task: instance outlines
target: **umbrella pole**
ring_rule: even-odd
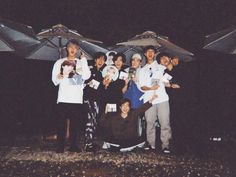
[[[60,36],[59,39],[59,57],[62,58],[62,40]]]

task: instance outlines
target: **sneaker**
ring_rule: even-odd
[[[170,154],[171,152],[169,148],[164,148],[163,150],[162,148],[162,153],[166,154]]]
[[[144,150],[147,151],[151,150],[155,150],[155,147],[152,147],[150,144],[146,143],[145,144],[143,147]]]
[[[73,146],[69,148],[68,151],[73,152],[77,152],[78,153],[83,151],[78,147],[76,145],[74,148]]]

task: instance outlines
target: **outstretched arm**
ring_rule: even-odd
[[[153,95],[151,99],[147,102],[135,110],[136,114],[141,115],[142,114],[152,106],[152,102],[157,98],[159,97],[157,95]]]
[[[62,64],[61,60],[59,60],[54,64],[52,72],[52,82],[53,82],[55,86],[59,85],[61,81],[63,78],[63,76],[60,72],[61,66],[61,62]]]

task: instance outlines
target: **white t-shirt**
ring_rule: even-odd
[[[166,67],[157,63],[157,61],[154,61],[154,62],[150,64],[146,64],[143,68],[141,68],[139,75],[139,81],[140,87],[146,86],[149,87],[153,86],[153,84],[158,84],[160,87],[156,90],[151,90],[145,91],[141,90],[145,93],[144,94],[141,98],[142,99],[144,99],[144,103],[150,100],[155,93],[158,97],[154,100],[152,104],[155,104],[167,101],[169,100],[169,97],[165,89],[165,84],[159,80],[163,77],[164,71],[166,68]]]
[[[78,77],[74,78],[69,78],[65,77],[62,79],[58,79],[57,77],[59,73],[60,75],[61,70],[61,66],[64,61],[68,59],[67,58],[63,58],[58,60],[57,60],[53,67],[52,74],[52,82],[53,82],[55,86],[59,85],[58,95],[57,99],[57,103],[71,103],[82,104],[83,102],[83,81],[89,79],[91,74],[86,58],[76,59],[76,70],[78,74]]]

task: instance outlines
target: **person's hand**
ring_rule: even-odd
[[[155,85],[151,87],[151,90],[157,90],[160,86],[159,85]]]
[[[149,103],[152,103],[157,97],[158,99],[158,95],[154,94],[150,100],[149,99]]]
[[[110,78],[105,76],[103,80],[103,85],[107,88],[109,85],[111,81],[112,80],[108,79]]]
[[[107,114],[109,109],[109,105],[107,103],[105,109],[105,114]]]
[[[171,87],[175,89],[179,89],[180,87],[180,85],[176,84],[171,84]]]
[[[79,53],[81,54],[80,56],[81,60],[83,58],[85,58],[85,54],[82,52]]]
[[[92,79],[88,84],[91,88],[93,85]]]
[[[124,80],[125,82],[125,86],[128,86],[129,80],[130,79],[126,79]]]
[[[139,81],[138,80],[135,76],[132,76],[131,79],[135,82]]]
[[[57,79],[63,79],[64,78],[62,74],[58,74],[57,77]]]
[[[171,71],[173,68],[173,64],[171,63],[166,66],[169,71]]]

